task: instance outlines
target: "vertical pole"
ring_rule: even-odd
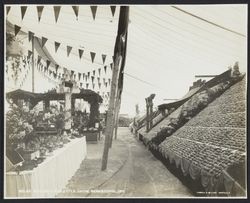
[[[119,119],[119,114],[121,102],[121,100],[118,100],[117,107],[116,117],[115,124],[115,139],[117,139],[117,134]]]
[[[119,66],[120,61],[123,47],[122,46],[122,38],[127,31],[128,23],[129,7],[127,6],[121,6],[120,9],[118,28],[118,29],[115,46],[114,51],[114,64],[112,76],[111,89],[110,97],[109,106],[107,117],[107,124],[105,132],[105,138],[104,149],[103,153],[101,170],[105,170],[107,167],[108,156],[110,141],[112,134],[113,128],[112,124],[113,120],[114,112],[115,99],[115,95],[117,91],[118,86]]]
[[[35,66],[34,59],[34,36],[32,36],[32,91],[34,94],[34,67]]]
[[[146,132],[150,131],[149,130],[149,108],[147,98],[146,100]]]

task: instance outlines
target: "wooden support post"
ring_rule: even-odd
[[[115,106],[115,95],[117,92],[118,87],[119,69],[119,64],[121,61],[121,57],[125,50],[123,38],[127,33],[129,11],[129,7],[127,6],[121,6],[120,9],[118,28],[118,29],[115,46],[114,51],[114,65],[112,75],[111,89],[110,96],[109,107],[107,117],[107,124],[105,132],[105,138],[104,149],[103,153],[101,170],[106,170],[107,166],[109,148],[110,144],[110,140],[112,136],[113,132],[113,122]]]
[[[105,132],[105,137],[104,150],[102,160],[102,170],[105,170],[107,166],[108,153],[111,142],[113,131],[113,125],[115,105],[115,97],[117,85],[119,68],[119,61],[117,60],[115,64],[114,64],[112,76],[111,87],[111,91],[109,103],[109,106],[107,114],[107,124]]]
[[[150,131],[149,130],[149,107],[146,99],[146,132]]]
[[[32,36],[32,92],[34,93],[35,90],[34,85],[34,65],[35,67],[34,58],[34,36]]]
[[[115,139],[117,139],[117,134],[119,122],[119,114],[121,102],[121,100],[118,100],[117,109],[116,115],[115,128]]]

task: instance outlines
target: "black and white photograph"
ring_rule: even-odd
[[[230,199],[234,198],[247,199],[247,50],[248,4],[91,4],[57,4],[54,0],[53,4],[4,4],[4,77],[4,110],[4,136],[3,199],[51,199],[130,198],[188,198],[193,199],[206,198]]]

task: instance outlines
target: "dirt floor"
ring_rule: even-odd
[[[104,138],[96,144],[92,143],[87,143],[87,158],[82,163],[79,169],[72,178],[63,192],[57,195],[60,197],[137,197],[193,197],[192,193],[171,173],[167,169],[160,161],[156,159],[146,147],[131,134],[128,128],[119,128],[117,140],[113,140],[113,145],[109,152],[108,168],[105,172],[100,170]]]

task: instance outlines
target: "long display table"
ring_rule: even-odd
[[[67,184],[69,180],[74,174],[80,166],[81,163],[86,156],[87,151],[86,148],[86,140],[85,136],[80,138],[76,138],[72,140],[62,148],[55,150],[51,156],[47,157],[44,161],[31,171],[11,172],[6,172],[6,187],[5,196],[6,198],[25,197],[55,197],[56,194],[62,191],[62,190]]]

